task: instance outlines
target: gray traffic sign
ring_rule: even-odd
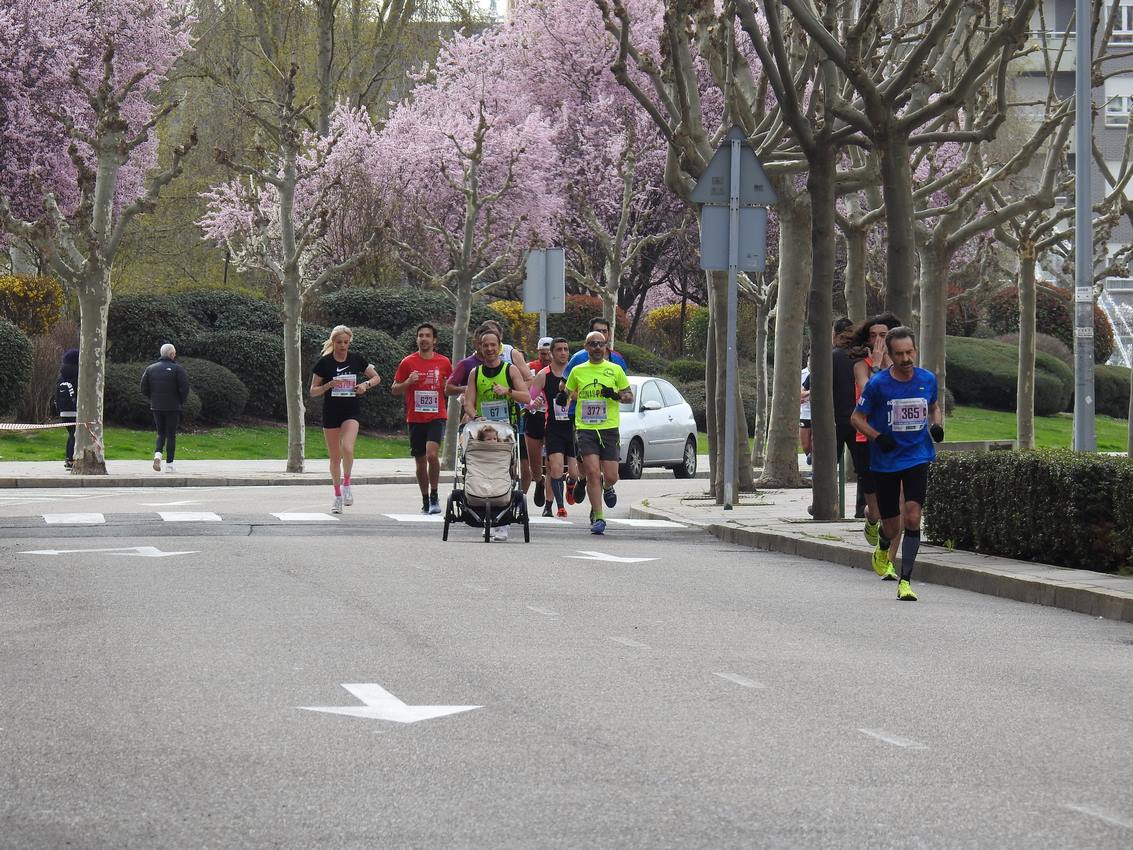
[[[744,143],[744,133],[737,127],[733,127],[728,133],[725,142],[718,148],[707,167],[700,177],[691,195],[692,202],[702,204],[717,204],[726,207],[730,201],[730,143],[734,138]],[[742,143],[740,153],[740,171],[739,202],[741,206],[774,205],[778,199],[765,172],[754,151],[748,144]]]
[[[700,226],[701,247],[700,268],[706,270],[727,270],[729,266],[729,221],[730,211],[728,207],[706,205],[701,209]],[[768,216],[768,209],[761,207],[739,207],[738,271],[762,272],[765,268]]]
[[[531,249],[527,259],[523,293],[524,297],[524,311],[529,312],[556,313],[565,312],[565,257],[563,248]]]

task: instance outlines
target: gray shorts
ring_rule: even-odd
[[[598,454],[601,461],[620,461],[620,437],[619,430],[615,428],[601,430],[580,428],[576,428],[576,456],[580,458],[586,455]]]

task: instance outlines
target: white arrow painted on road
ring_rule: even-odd
[[[200,504],[200,500],[182,500],[178,501],[174,501],[158,503],[138,503],[143,506],[180,506]]]
[[[643,557],[627,557],[617,556],[595,551],[577,550],[581,554],[565,556],[567,558],[587,560],[604,561],[619,563],[636,563],[657,560],[657,558]]]
[[[55,555],[79,553],[107,553],[126,556],[149,557],[165,557],[190,554],[196,554],[198,551],[163,551],[151,546],[138,546],[136,547],[126,547],[64,550],[31,550],[20,553],[31,555]]]
[[[401,723],[412,723],[481,708],[475,705],[457,706],[409,706],[376,683],[353,683],[341,685],[364,704],[363,706],[302,706],[300,710],[305,710],[344,715],[354,717],[385,720]]]

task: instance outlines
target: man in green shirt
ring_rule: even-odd
[[[620,452],[619,426],[620,420],[619,403],[632,403],[633,395],[623,368],[605,358],[606,336],[594,330],[587,335],[585,343],[588,361],[573,368],[568,376],[564,393],[577,402],[575,412],[576,453],[580,460],[591,505],[591,534],[603,534],[606,526],[598,496],[607,507],[614,507],[617,498],[614,487],[618,479]]]

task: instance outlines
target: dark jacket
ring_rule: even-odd
[[[78,363],[78,352],[73,350],[66,353],[57,380],[55,399],[55,407],[59,416],[66,419],[76,419],[79,368]]]
[[[149,399],[151,409],[157,411],[180,411],[189,394],[189,378],[182,366],[167,357],[162,359],[146,368],[142,376],[140,390]]]

